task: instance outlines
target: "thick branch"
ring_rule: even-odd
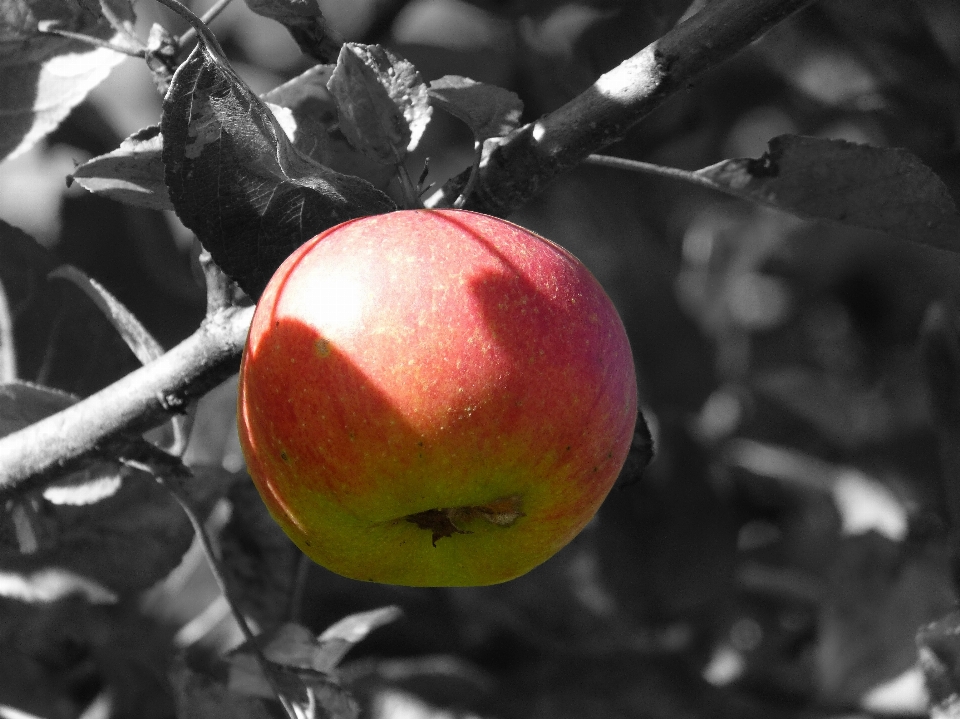
[[[54,478],[86,456],[94,453],[125,433],[142,432],[167,420],[171,414],[183,411],[186,405],[237,371],[239,359],[253,313],[253,307],[223,310],[207,319],[195,333],[159,358],[67,409],[0,439],[0,496],[14,490],[39,485]]]
[[[813,0],[717,0],[657,41],[600,78],[591,88],[553,113],[516,131],[485,158],[466,208],[504,217],[535,195],[558,174],[621,138],[641,119],[716,64],[726,60],[785,17]],[[66,410],[0,439],[0,496],[15,489],[39,486],[128,433],[140,432],[158,424],[237,370],[253,308],[222,310],[205,322],[195,334],[155,361]],[[448,182],[427,204],[450,206],[460,194],[470,175],[470,169]]]
[[[809,4],[813,0],[715,0],[689,19],[679,24],[667,34],[598,79],[593,86],[554,112],[515,131],[483,160],[477,183],[464,208],[502,217],[506,216],[537,194],[557,175],[575,166],[588,156],[622,139],[631,128],[675,93],[687,87],[704,72],[731,57],[787,16]],[[450,206],[460,194],[470,175],[470,170],[466,170],[445,184],[426,204],[431,207]]]

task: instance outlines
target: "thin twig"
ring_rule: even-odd
[[[557,110],[513,132],[485,158],[475,187],[465,205],[467,209],[505,217],[536,195],[558,175],[576,166],[588,156],[624,138],[631,128],[709,70],[733,56],[780,21],[809,4],[813,0],[715,0],[662,37],[602,76],[588,89]],[[424,203],[429,207],[451,206],[468,182],[471,169],[467,169],[449,181]]]
[[[179,15],[189,23],[194,31],[205,43],[209,48],[219,53],[222,59],[225,59],[225,53],[216,38],[206,25],[204,21],[183,4],[177,0],[156,0]]]
[[[199,20],[208,26],[233,0],[218,0]],[[197,31],[194,27],[190,27],[178,40],[178,45],[181,49],[192,43],[197,36]]]
[[[111,50],[123,54],[133,57],[142,59],[145,55],[145,49],[135,49],[116,44],[96,37],[64,30],[57,29],[46,24],[42,28],[38,26],[38,33],[53,35],[86,43],[93,46]]]
[[[605,155],[591,154],[584,160],[584,164],[588,164],[642,173],[671,179],[693,184],[717,191],[724,190],[714,182],[700,175],[696,172],[640,161]]]
[[[301,623],[302,615],[302,605],[310,570],[313,563],[311,559],[305,554],[301,553],[296,564],[294,579],[291,591],[289,609],[288,614],[292,622]]]
[[[277,684],[270,666],[244,616],[230,596],[224,572],[201,520],[181,487],[181,481],[194,478],[189,469],[176,458],[143,441],[136,447],[135,456],[122,458],[125,464],[149,473],[173,496],[188,518],[220,590],[229,607],[234,619],[251,649],[268,683],[290,719],[299,719],[293,706]]]

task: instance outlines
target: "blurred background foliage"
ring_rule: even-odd
[[[943,483],[957,480],[941,462],[922,347],[932,316],[955,316],[960,265],[953,255],[865,231],[810,222],[666,179],[584,165],[563,177],[510,218],[571,249],[598,276],[620,310],[637,358],[643,406],[654,432],[657,457],[644,473],[629,466],[592,526],[565,550],[529,575],[501,586],[470,589],[410,589],[358,583],[298,563],[295,549],[266,517],[250,484],[239,480],[209,516],[244,610],[264,628],[292,615],[318,631],[350,612],[398,603],[406,614],[355,648],[342,669],[368,717],[652,717],[825,717],[925,715],[928,697],[917,662],[916,631],[955,607]],[[931,166],[960,197],[960,7],[952,0],[825,0],[789,20],[648,118],[608,153],[692,170],[732,157],[759,157],[776,134],[793,133],[907,148]],[[142,62],[126,60],[43,144],[0,167],[0,215],[102,283],[128,306],[167,348],[192,332],[204,314],[204,296],[194,240],[173,215],[118,204],[63,184],[75,164],[116,148],[125,136],[158,120],[161,102]],[[62,598],[39,613],[5,599],[0,616],[0,702],[43,717],[170,717],[182,698],[164,682],[177,648],[196,669],[239,639],[196,546],[170,576],[134,600],[107,605]],[[554,109],[693,10],[682,0],[320,0],[325,16],[346,40],[384,44],[415,63],[426,80],[457,73],[514,90],[523,98],[526,122]],[[33,336],[18,342],[20,377],[86,395],[137,366],[107,325],[74,333],[71,317],[47,313]],[[284,29],[235,2],[211,26],[239,72],[257,92],[265,92],[309,67]],[[234,421],[235,387],[230,381],[202,400],[186,461],[235,477],[243,474]],[[471,163],[472,139],[458,122],[437,112],[410,165],[415,176],[428,156],[432,180],[440,182]],[[136,5],[141,37],[155,20],[181,34],[187,26],[155,3]],[[45,350],[57,332],[56,361]]]

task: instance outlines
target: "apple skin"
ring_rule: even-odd
[[[625,461],[637,417],[637,385],[630,345],[611,300],[588,270],[566,250],[510,222],[463,210],[406,210],[348,221],[308,241],[286,260],[271,279],[258,304],[242,359],[238,406],[239,435],[248,470],[274,519],[305,554],[322,566],[352,579],[413,586],[472,586],[499,583],[522,575],[557,552],[588,523],[609,491]]]

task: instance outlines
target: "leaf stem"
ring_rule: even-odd
[[[467,182],[459,196],[454,202],[452,206],[456,209],[462,209],[473,190],[476,185],[483,154],[483,143],[479,140],[475,140],[474,147],[474,161]]]
[[[402,162],[398,162],[396,166],[398,180],[403,195],[405,208],[410,209],[422,208],[423,205],[417,193],[416,189],[406,168]]]
[[[722,191],[722,187],[695,172],[646,162],[599,154],[591,154],[585,158],[584,163],[599,166],[642,173],[671,179],[689,183],[717,191]]]
[[[64,30],[61,30],[51,26],[51,23],[42,23],[43,27],[38,27],[38,32],[45,34],[54,35],[86,43],[93,46],[111,50],[128,56],[142,59],[145,55],[145,50],[142,48],[132,48],[117,44],[91,36]]]
[[[233,0],[219,0],[198,19],[205,25],[209,25]],[[182,49],[194,40],[197,36],[197,31],[194,25],[178,39],[178,46]]]
[[[217,52],[225,62],[225,53],[216,38],[204,22],[204,21],[178,0],[155,0],[175,12],[186,20],[197,35],[208,47]]]
[[[272,670],[244,616],[230,597],[224,571],[217,557],[210,539],[201,520],[181,486],[183,480],[193,479],[193,474],[180,460],[144,441],[137,444],[132,456],[122,458],[125,464],[151,474],[173,497],[181,507],[192,527],[222,595],[227,603],[234,618],[271,688],[290,719],[299,719],[293,705],[280,689],[274,678]]]

